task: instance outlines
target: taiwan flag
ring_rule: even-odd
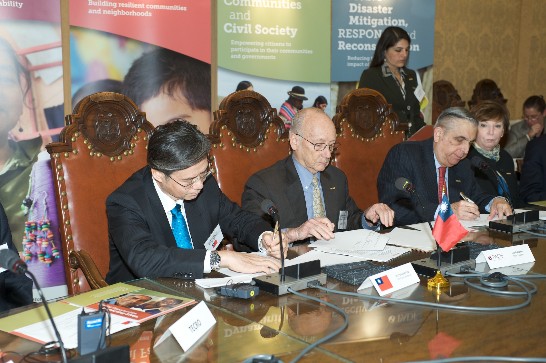
[[[432,232],[433,236],[442,249],[444,251],[448,251],[460,241],[464,237],[469,233],[461,224],[452,210],[446,194],[443,193],[438,215]]]
[[[375,281],[377,284],[377,285],[381,291],[384,291],[392,288],[393,286],[389,279],[387,275],[385,275],[375,279]]]

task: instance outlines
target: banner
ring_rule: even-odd
[[[185,119],[197,125],[206,134],[211,121],[211,90],[210,73],[211,43],[210,0],[144,1],[71,0],[70,4],[72,101],[73,108],[83,96],[100,91],[113,91],[123,93],[132,99],[155,126],[176,119]]]
[[[412,40],[410,48],[410,57],[408,68],[416,70],[433,65],[435,0],[336,0],[332,12],[332,82],[358,81],[363,70],[367,69],[374,53],[376,44],[383,30],[389,26],[397,26],[406,30]]]
[[[317,96],[324,95],[329,101],[330,95],[330,30],[331,4],[329,0],[258,1],[254,2],[231,0],[218,0],[218,24],[217,28],[218,48],[218,90],[219,100],[236,90],[237,84],[244,79],[253,83],[254,90],[265,96],[274,108],[279,109],[281,105],[288,97],[287,93],[295,86],[304,87],[306,98],[303,107],[310,107]]]
[[[51,180],[52,173],[48,154],[44,149],[45,144],[56,140],[64,121],[63,77],[60,20],[60,0],[20,0],[0,2],[0,93],[0,108],[2,112],[2,125],[0,133],[0,154],[4,156],[0,161],[0,200],[7,214],[14,244],[43,289],[46,300],[63,296],[67,293],[54,192]],[[39,301],[39,296],[35,291],[34,300]]]

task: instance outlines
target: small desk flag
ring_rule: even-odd
[[[448,251],[456,245],[468,232],[461,224],[452,210],[446,194],[443,193],[439,211],[432,233],[435,239],[442,249],[444,251]]]

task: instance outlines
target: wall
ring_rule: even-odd
[[[546,17],[546,0],[436,0],[436,11],[434,63],[434,80],[444,79],[453,83],[464,101],[468,101],[471,97],[474,86],[479,79],[488,78],[493,79],[499,86],[504,96],[508,99],[507,106],[511,114],[511,119],[521,118],[522,112],[521,107],[527,97],[534,94],[546,95],[546,52],[546,28],[544,24]]]

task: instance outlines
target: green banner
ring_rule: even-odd
[[[247,74],[274,79],[324,83],[330,83],[330,33],[331,13],[330,0],[303,0],[295,1],[285,0],[271,1],[248,0],[218,0],[218,65],[223,68]]]

